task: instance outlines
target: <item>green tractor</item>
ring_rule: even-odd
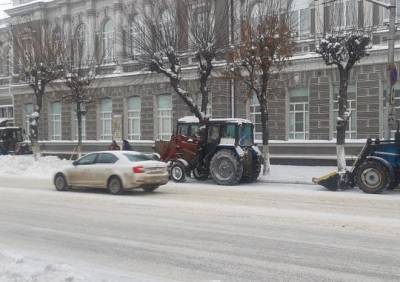
[[[251,182],[256,181],[260,173],[263,161],[261,152],[254,143],[254,127],[251,121],[243,119],[210,119],[204,124],[200,126],[198,119],[191,117],[186,117],[179,120],[177,126],[176,133],[172,136],[170,141],[156,141],[156,152],[160,155],[160,159],[170,163],[170,170],[171,178],[177,182],[181,182],[185,180],[186,176],[192,174],[197,180],[204,180],[210,177],[219,185],[233,185],[237,184],[241,181]]]

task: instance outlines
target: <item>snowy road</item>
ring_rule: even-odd
[[[366,195],[358,191],[338,192],[329,192],[312,185],[259,184],[245,187],[221,187],[206,183],[170,184],[152,194],[134,192],[121,196],[112,196],[99,191],[56,192],[46,181],[32,180],[28,178],[10,179],[1,177],[0,189],[0,281],[65,281],[162,281],[391,281],[400,281],[400,190],[384,195]]]

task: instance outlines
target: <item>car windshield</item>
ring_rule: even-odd
[[[154,159],[150,156],[142,154],[124,154],[124,156],[128,158],[129,161],[134,162],[145,161],[152,160]]]
[[[243,123],[241,127],[240,134],[239,145],[242,146],[252,146],[253,144],[253,128],[251,124],[249,124]]]

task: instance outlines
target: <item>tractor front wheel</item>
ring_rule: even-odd
[[[361,165],[357,170],[356,177],[356,182],[358,186],[363,192],[373,194],[377,194],[381,193],[386,189],[387,189],[391,181],[390,178],[390,174],[387,168],[383,165],[376,161],[367,161]]]
[[[171,179],[178,183],[183,182],[186,180],[186,173],[185,166],[180,162],[174,162],[171,167],[170,170],[170,175]]]
[[[213,157],[210,164],[210,172],[213,179],[218,185],[234,185],[238,184],[243,174],[243,165],[240,161],[237,155],[231,150],[224,149],[217,152]]]

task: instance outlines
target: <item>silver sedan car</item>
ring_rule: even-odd
[[[147,192],[152,192],[160,186],[166,184],[169,179],[167,164],[162,162],[153,160],[152,158],[140,152],[128,151],[104,151],[98,152],[90,153],[73,162],[71,166],[64,169],[56,173],[54,177],[54,184],[56,189],[60,191],[68,190],[71,187],[82,187],[101,188],[108,189],[111,194],[120,194],[124,191],[140,188]]]

